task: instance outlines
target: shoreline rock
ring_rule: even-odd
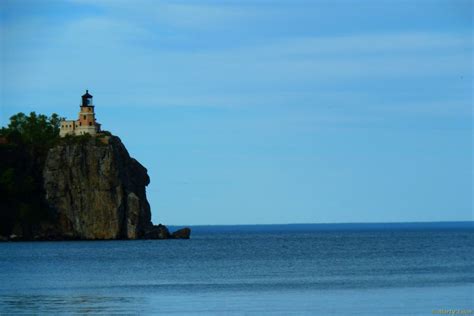
[[[130,156],[124,145],[118,137],[110,137],[108,144],[104,144],[91,137],[80,142],[64,141],[49,150],[43,170],[44,187],[46,200],[54,214],[54,231],[51,235],[57,235],[67,239],[140,239],[152,225],[150,207],[146,197],[146,187],[150,181],[146,168]]]
[[[170,233],[168,228],[164,225],[160,224],[159,225],[155,225],[148,231],[147,231],[143,237],[135,239],[121,238],[102,239],[98,238],[92,239],[73,237],[68,236],[50,235],[36,235],[32,238],[27,238],[18,236],[13,234],[9,236],[0,236],[0,242],[4,242],[41,241],[102,241],[125,240],[153,240],[176,239],[190,239],[191,229],[187,227],[178,230],[172,233]]]
[[[107,136],[106,142],[101,137],[81,136],[64,138],[45,152],[44,157],[35,165],[38,172],[36,184],[38,192],[43,192],[41,197],[45,213],[34,222],[15,222],[8,228],[2,228],[0,241],[52,241],[85,240],[120,240],[189,238],[190,231],[170,233],[167,227],[161,224],[155,226],[151,220],[151,211],[146,195],[146,186],[151,182],[146,168],[130,155],[118,136]],[[5,150],[2,156],[6,162],[14,166],[15,152]],[[34,158],[23,154],[20,158],[25,160],[25,165]]]
[[[187,227],[184,228],[180,229],[176,231],[171,234],[171,238],[176,239],[190,239],[191,229]]]

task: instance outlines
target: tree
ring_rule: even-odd
[[[48,151],[59,139],[59,131],[61,119],[56,113],[48,116],[31,112],[29,116],[22,113],[15,114],[10,119],[9,125],[0,129],[0,135],[7,138],[7,144],[0,144],[0,235],[10,235],[14,227],[21,227],[22,235],[31,235],[35,227],[43,220],[48,219],[50,215],[48,206],[44,199],[42,172]]]
[[[10,122],[8,126],[0,130],[0,135],[6,136],[12,142],[20,141],[25,144],[43,146],[49,147],[55,141],[59,138],[59,133],[61,118],[55,113],[49,117],[42,114],[37,115],[35,112],[31,112],[29,116],[28,116],[23,113],[16,114],[10,117]]]

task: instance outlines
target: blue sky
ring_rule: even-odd
[[[108,130],[121,137],[131,155],[147,167],[152,181],[147,191],[155,223],[176,224],[246,224],[473,220],[472,177],[473,1],[278,1],[171,1],[77,0],[65,1],[1,0],[0,5],[0,124],[5,125],[11,115],[20,112],[58,113],[69,118],[76,118],[81,94],[88,88],[94,96],[98,121]]]

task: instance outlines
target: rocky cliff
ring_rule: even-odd
[[[131,157],[118,137],[102,134],[96,137],[86,135],[59,139],[52,145],[44,148],[8,140],[0,146],[0,240],[58,240],[83,239],[87,240],[106,239],[150,239],[189,238],[190,232],[187,228],[171,234],[164,225],[152,225],[150,207],[146,197],[146,187],[150,182],[146,168]]]
[[[108,132],[102,132],[93,137],[89,135],[58,137],[61,121],[56,113],[49,117],[32,112],[29,116],[22,113],[12,116],[8,127],[0,127],[0,240],[54,240],[77,239],[140,239],[189,238],[190,232],[187,228],[171,234],[164,225],[152,225],[150,207],[146,197],[146,187],[150,181],[146,170],[141,164],[131,157],[118,137],[113,136]]]
[[[58,233],[63,236],[76,239],[132,239],[143,238],[152,228],[150,207],[146,197],[145,188],[150,182],[146,169],[137,161],[131,157],[118,137],[106,136],[100,139],[89,138],[81,142],[63,142],[49,150],[46,160],[43,173],[46,200],[54,212]]]

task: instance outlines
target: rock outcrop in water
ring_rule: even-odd
[[[135,239],[144,237],[148,231],[152,229],[150,206],[146,198],[145,188],[150,182],[146,169],[137,161],[130,156],[118,137],[112,137],[108,136],[99,141],[95,138],[91,138],[84,142],[70,143],[64,143],[50,149],[45,164],[43,174],[47,202],[56,213],[57,227],[59,234],[63,236],[76,239]]]
[[[42,168],[35,183],[41,196],[41,203],[49,210],[40,218],[26,223],[18,222],[9,229],[2,229],[9,231],[8,235],[1,236],[0,240],[92,240],[115,239],[151,239],[190,238],[181,234],[171,234],[165,225],[152,225],[150,206],[146,197],[146,186],[151,182],[146,170],[138,161],[131,157],[119,138],[114,136],[101,135],[94,137],[86,136],[63,138],[48,150],[46,155],[36,165]],[[19,212],[14,208],[6,212]]]
[[[191,232],[190,228],[185,227],[185,228],[180,229],[176,231],[171,234],[172,238],[183,239],[188,239],[190,238],[190,234]]]

